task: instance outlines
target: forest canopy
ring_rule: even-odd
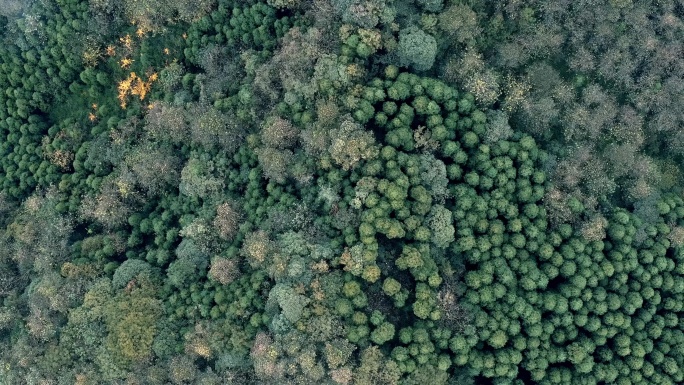
[[[684,380],[684,205],[682,166],[684,151],[684,3],[676,0],[553,1],[415,0],[32,0],[0,2],[0,385],[65,384],[264,384],[387,385],[536,384],[681,384]]]

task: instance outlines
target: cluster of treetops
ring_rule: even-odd
[[[489,105],[477,94],[440,79],[435,63],[445,59],[459,28],[449,33],[440,18],[457,8],[466,13],[469,2],[433,0],[336,0],[200,1],[193,6],[173,2],[46,0],[24,6],[23,13],[1,15],[0,101],[0,384],[436,384],[675,384],[684,382],[684,330],[680,320],[684,304],[684,203],[678,184],[662,190],[645,215],[614,196],[600,197],[597,207],[587,207],[587,195],[560,193],[550,177],[556,156],[566,153],[558,136],[540,142],[507,119],[510,105],[501,100]],[[478,42],[486,47],[498,32],[488,31]]]

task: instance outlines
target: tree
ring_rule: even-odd
[[[342,121],[338,130],[328,150],[333,160],[345,170],[351,170],[362,160],[369,160],[375,158],[379,153],[373,134],[367,131],[360,125],[352,120],[350,116],[345,116]]]
[[[173,384],[181,385],[193,382],[198,374],[198,370],[191,356],[185,355],[179,355],[169,360],[169,375],[170,379]]]
[[[396,280],[390,277],[389,277],[384,280],[382,288],[384,293],[388,295],[389,296],[393,296],[399,293],[401,289],[401,284]]]
[[[326,343],[323,351],[329,368],[335,369],[339,368],[347,364],[356,348],[355,345],[343,339],[338,338]]]
[[[427,223],[432,233],[432,242],[437,246],[444,249],[448,247],[455,239],[455,230],[452,221],[452,215],[451,211],[441,205],[434,205],[427,219]]]
[[[190,197],[197,197],[206,199],[220,191],[224,185],[222,180],[214,175],[215,168],[212,160],[202,159],[195,157],[191,157],[183,168],[180,175],[180,182],[178,188],[180,193]]]
[[[16,266],[11,263],[6,263],[10,261],[6,261],[0,264],[0,297],[4,297],[9,296],[16,293],[17,290],[21,289],[26,280],[26,277],[22,277],[20,273],[16,270]]]
[[[429,12],[438,13],[436,12],[442,11],[441,10],[443,6],[443,0],[417,0],[417,3],[424,9]]]
[[[387,7],[385,1],[373,0],[335,0],[331,2],[338,12],[342,14],[342,20],[346,23],[353,24],[363,28],[370,29],[376,26],[385,12]],[[386,15],[383,19],[387,19]]]
[[[42,308],[39,306],[30,306],[30,311],[28,316],[26,319],[26,328],[28,329],[28,333],[34,338],[42,342],[46,342],[52,339],[57,334],[57,326],[55,323],[53,318],[47,309]]]
[[[290,168],[293,162],[294,156],[293,152],[289,150],[280,150],[269,147],[263,147],[265,148],[260,148],[255,151],[258,157],[259,163],[262,169],[264,177],[274,181],[274,182],[283,184],[290,175]]]
[[[438,26],[444,33],[449,40],[454,40],[459,43],[465,43],[471,46],[476,37],[482,33],[482,29],[478,24],[478,16],[467,4],[455,4],[445,9],[439,13],[438,20]]]
[[[225,151],[229,154],[233,154],[237,150],[244,138],[244,132],[239,125],[235,116],[223,113],[214,108],[209,107],[197,104],[188,107],[187,114],[194,117],[190,122],[190,138],[193,144],[201,146],[208,150],[219,149]]]
[[[49,190],[44,193],[37,193],[26,199],[12,222],[8,226],[6,235],[9,242],[7,251],[18,266],[20,272],[27,272],[31,270],[41,273],[52,271],[68,258],[69,252],[69,239],[72,233],[74,224],[70,217],[63,216],[56,211],[57,199],[57,190]]]
[[[266,232],[258,230],[250,233],[246,235],[241,250],[241,254],[246,258],[248,263],[254,268],[263,266],[266,261],[266,258],[272,250],[273,246],[273,241],[270,240]]]
[[[438,159],[433,155],[424,154],[420,156],[420,176],[423,182],[428,189],[435,200],[442,201],[449,195],[448,187],[449,181],[447,175],[447,170],[444,162]]]
[[[429,364],[425,365],[419,365],[416,370],[412,372],[404,382],[405,385],[418,385],[423,384],[446,385],[449,379],[449,375],[446,371],[440,370],[432,365]]]
[[[496,349],[500,349],[503,348],[508,340],[508,337],[505,332],[501,330],[496,330],[498,331],[493,332],[490,337],[488,341],[488,342],[492,347]]]
[[[299,5],[300,7],[300,0],[268,0],[267,3],[271,6],[275,8],[294,8],[296,9]]]
[[[178,234],[185,239],[192,240],[197,248],[206,253],[215,252],[218,245],[216,243],[216,235],[212,228],[211,223],[205,219],[201,218],[197,218],[188,224],[182,227]]]
[[[205,273],[209,262],[207,253],[199,247],[192,239],[183,239],[176,249],[175,253],[178,258],[170,264],[167,270],[167,276],[170,283],[179,288],[187,287],[189,283],[198,280]]]
[[[433,66],[437,52],[437,44],[435,38],[420,29],[416,27],[409,27],[404,29],[400,32],[397,52],[400,64],[404,66],[410,66],[419,71],[424,71],[428,70]]]
[[[141,274],[148,275],[152,273],[152,267],[147,262],[137,259],[130,259],[123,262],[115,271],[112,280],[112,286],[117,290],[125,287],[133,280]]]
[[[601,215],[597,215],[582,224],[581,231],[582,236],[588,241],[596,241],[603,240],[606,236],[606,226],[608,225],[608,221]]]
[[[189,138],[189,127],[186,114],[184,108],[171,105],[162,101],[153,103],[152,108],[147,113],[145,117],[145,128],[153,138],[161,140],[168,139],[171,143],[182,144]]]
[[[411,268],[418,268],[423,266],[424,262],[420,252],[417,248],[411,246],[405,245],[402,250],[401,256],[395,261],[395,263],[399,269],[403,270]]]
[[[279,306],[284,317],[292,324],[296,323],[302,316],[304,308],[307,306],[310,300],[304,296],[296,293],[294,289],[283,284],[277,284],[271,290],[269,294],[269,300],[275,301]]]
[[[502,140],[508,140],[514,133],[509,123],[509,117],[505,112],[497,110],[489,110],[487,113],[487,131],[484,138],[484,142],[490,144],[496,143]]]
[[[379,350],[378,346],[370,346],[362,351],[360,355],[360,365],[354,373],[354,383],[360,385],[383,384],[394,385],[398,384],[401,374],[397,365],[395,362],[384,357],[383,353]]]
[[[0,11],[0,15],[7,17],[18,17],[22,13],[24,8],[26,7],[27,3],[22,1],[16,0],[4,0],[0,8],[3,11]]]
[[[220,238],[227,240],[231,240],[236,235],[242,216],[236,208],[238,206],[233,202],[224,202],[217,207],[216,212],[216,216],[214,217],[213,224],[217,231]]]
[[[378,345],[381,345],[389,341],[393,338],[395,333],[395,329],[394,325],[388,322],[383,322],[371,333],[370,338],[372,342]]]
[[[480,106],[492,106],[499,98],[501,94],[501,89],[499,76],[496,72],[489,70],[482,71],[478,71],[465,79],[464,84],[465,89],[473,95]]]
[[[151,31],[155,32],[163,28],[164,24],[177,20],[181,20],[185,22],[193,22],[209,12],[212,8],[214,4],[214,0],[202,0],[189,4],[181,1],[163,2],[163,3],[158,0],[149,0],[141,1],[125,0],[123,3],[123,9],[128,21],[137,26],[145,32]]]
[[[117,185],[117,181],[109,180],[100,185],[100,192],[94,196],[87,196],[82,200],[80,212],[83,219],[95,220],[109,229],[114,229],[126,223],[131,213],[131,205],[134,195],[131,191],[127,191],[123,184]]]
[[[304,104],[313,103],[315,94],[318,90],[318,81],[312,75],[317,62],[326,51],[324,44],[322,31],[314,26],[303,31],[298,28],[290,28],[282,39],[279,50],[275,52],[271,60],[256,71],[254,82],[254,88],[266,109],[278,102],[280,97],[284,96],[289,100]]]
[[[238,261],[234,259],[229,259],[218,257],[212,260],[208,274],[209,277],[223,285],[226,285],[232,282],[240,276],[240,271]]]
[[[199,98],[201,103],[211,104],[221,100],[226,95],[230,95],[239,92],[242,78],[246,75],[242,64],[244,59],[239,55],[232,55],[228,47],[218,44],[209,44],[207,47],[200,49],[197,55],[197,61],[200,67],[204,70],[204,74],[199,74],[195,79],[195,83],[199,88],[200,93]],[[230,21],[231,27],[237,15],[234,14]],[[241,18],[253,21],[246,17],[242,13]]]
[[[136,182],[151,195],[157,195],[171,186],[178,186],[180,162],[173,149],[169,147],[157,147],[148,142],[147,144],[136,148],[125,158],[122,172],[128,169],[132,172],[136,179]]]
[[[286,148],[290,148],[295,144],[298,137],[298,132],[292,124],[287,120],[276,116],[276,117],[267,118],[261,130],[261,138],[263,143],[268,147],[281,149]]]
[[[144,362],[152,357],[152,345],[156,330],[156,323],[162,313],[161,301],[145,294],[141,293],[128,297],[119,297],[117,301],[110,303],[107,310],[107,323],[108,329],[107,348],[119,357],[124,365]]]
[[[254,369],[256,376],[265,380],[279,380],[283,378],[285,369],[284,362],[276,362],[275,357],[271,354],[275,349],[273,338],[269,335],[263,332],[259,332],[254,339],[254,342],[250,352],[250,357],[253,361]]]
[[[126,368],[146,362],[153,357],[152,346],[156,332],[157,323],[162,315],[162,303],[157,297],[156,284],[149,278],[155,278],[141,273],[136,283],[125,290],[114,292],[109,278],[101,278],[93,283],[84,297],[82,305],[69,312],[67,325],[62,328],[60,336],[60,345],[73,353],[72,357],[77,360],[82,367],[89,367],[95,363],[105,379],[111,380],[124,374]]]

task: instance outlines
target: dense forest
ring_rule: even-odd
[[[684,222],[684,0],[0,0],[0,385],[200,384],[271,385],[684,384]]]

